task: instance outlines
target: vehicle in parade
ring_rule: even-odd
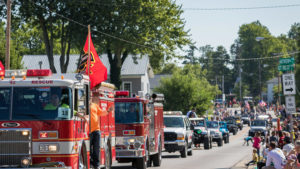
[[[227,118],[224,119],[227,124],[227,127],[230,133],[233,133],[233,135],[236,135],[239,129],[239,128],[236,123],[235,119],[229,118],[225,119]]]
[[[98,93],[100,96],[99,106],[104,109],[114,105],[114,85],[106,83],[102,83],[90,90],[89,77],[81,74],[52,74],[51,70],[45,69],[39,69],[37,70],[5,70],[5,76],[0,79],[0,163],[0,167],[13,168],[49,168],[53,167],[63,169],[90,168],[90,140],[89,136],[90,120],[85,119],[84,116],[88,117],[90,108],[90,93]],[[100,159],[101,167],[109,168],[115,159],[115,124],[114,113],[113,111],[101,117],[101,140]]]
[[[208,121],[206,122],[207,126],[208,130],[209,130],[211,135],[212,135],[212,141],[218,143],[216,144],[220,147],[223,146],[223,136],[221,131],[220,130],[220,126],[219,121]]]
[[[154,166],[160,166],[162,158],[162,150],[164,147],[164,134],[163,127],[164,129],[163,114],[163,106],[161,102],[163,101],[163,94],[153,94],[151,99],[149,96],[145,96],[143,93],[139,93],[139,96],[133,97],[129,97],[129,91],[116,91],[115,107],[116,123],[116,158],[119,163],[125,163],[132,162],[132,166],[138,169],[144,169],[152,165],[152,161]]]
[[[266,135],[268,128],[268,122],[265,120],[255,120],[251,122],[251,127],[248,133],[248,135],[254,137],[255,133],[257,132],[261,133],[262,136],[266,136]]]
[[[192,155],[193,141],[193,131],[192,126],[189,120],[186,116],[182,115],[182,111],[165,111],[164,114],[164,126],[165,124],[164,133],[164,137],[165,141],[164,142],[165,146],[165,150],[170,153],[179,151],[181,155],[182,159],[187,157],[187,155]]]
[[[231,119],[232,120],[236,122],[234,123],[238,128],[240,130],[244,129],[243,128],[243,123],[240,117],[238,116],[229,116],[231,117],[226,117],[225,120],[226,121]]]
[[[204,149],[211,149],[212,147],[212,136],[207,128],[206,123],[206,119],[204,118],[189,118],[189,119],[191,123],[194,127],[193,134],[193,142],[195,147],[198,147],[196,146],[202,144],[204,145]]]
[[[243,121],[243,124],[248,124],[246,125],[250,126],[250,120],[251,122],[249,115],[248,114],[244,114],[241,116],[241,120]]]
[[[230,133],[228,129],[227,124],[225,121],[221,121],[219,122],[220,126],[220,130],[222,133],[223,139],[225,144],[229,143],[229,141]]]

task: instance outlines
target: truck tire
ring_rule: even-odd
[[[193,154],[192,150],[193,148],[193,144],[192,142],[189,148],[191,149],[187,152],[188,157],[189,156],[192,156]]]
[[[185,140],[185,145],[183,149],[183,150],[180,151],[180,153],[182,158],[186,158],[187,156],[187,150],[188,148],[187,143]]]
[[[223,145],[223,139],[219,138],[221,139],[219,139],[217,145],[218,143],[218,147],[224,146]]]
[[[162,152],[161,143],[160,141],[158,149],[158,153],[154,155],[153,156],[153,165],[156,167],[161,166],[162,156]]]
[[[225,143],[228,144],[229,142],[229,135],[227,135],[227,137],[225,139]]]
[[[210,140],[207,135],[205,138],[204,136],[204,149],[206,149],[206,150],[210,149]]]
[[[147,162],[145,158],[146,157],[141,157],[143,158],[137,158],[135,161],[134,166],[138,169],[146,169],[147,167]]]
[[[233,135],[236,135],[237,133],[237,131],[235,129],[233,132]]]
[[[212,140],[212,136],[210,139],[210,150],[213,146],[211,145],[213,144]]]

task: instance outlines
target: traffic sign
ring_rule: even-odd
[[[296,113],[295,98],[295,96],[285,96],[285,101],[286,105],[285,109],[287,113],[288,114],[292,114]]]
[[[278,70],[281,71],[293,71],[294,69],[294,65],[278,65]]]
[[[280,58],[279,63],[281,65],[291,65],[295,64],[295,60],[294,57],[290,57],[292,58]]]
[[[290,73],[288,74],[284,74],[282,75],[283,83],[283,89],[284,95],[294,95],[296,94],[295,79],[294,74]]]

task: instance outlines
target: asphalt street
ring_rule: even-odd
[[[247,146],[243,146],[243,142],[244,142],[243,138],[248,134],[249,127],[244,126],[243,130],[238,132],[238,134],[234,136],[232,134],[230,137],[230,144],[224,144],[223,147],[217,147],[217,144],[214,143],[213,148],[209,150],[204,150],[203,147],[199,148],[193,150],[193,155],[186,158],[181,158],[179,153],[171,153],[163,152],[163,159],[161,167],[152,167],[150,168],[163,169],[224,169],[231,168],[244,159],[248,156],[251,156],[252,151],[251,145]],[[115,163],[112,168],[115,169],[133,169],[130,163],[119,164]]]

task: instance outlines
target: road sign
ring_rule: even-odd
[[[286,105],[285,109],[287,113],[288,114],[292,114],[296,113],[295,98],[295,96],[285,96],[285,101]]]
[[[280,58],[279,63],[281,65],[291,65],[295,64],[295,60],[292,56],[291,58]]]
[[[288,74],[284,74],[282,75],[283,83],[283,89],[284,95],[295,95],[296,93],[295,83],[295,79],[294,74],[290,73]]]
[[[281,71],[293,71],[294,69],[294,65],[278,65],[278,70]]]

